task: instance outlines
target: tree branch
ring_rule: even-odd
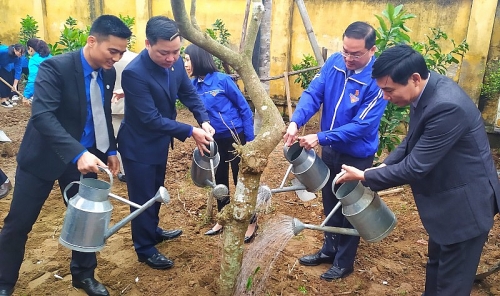
[[[191,23],[195,29],[201,31],[201,30],[197,22],[196,17],[196,0],[191,0],[191,4],[190,15]]]
[[[251,60],[254,46],[259,29],[261,21],[263,17],[264,13],[264,6],[261,0],[253,0],[252,6],[252,16],[245,41],[245,44],[243,50],[243,54],[247,59]]]
[[[172,10],[181,34],[185,38],[191,42],[213,54],[233,67],[236,71],[241,62],[241,58],[228,48],[218,43],[209,36],[193,26],[188,18],[186,9],[183,1],[171,1]],[[196,0],[192,0],[192,5],[196,6]]]

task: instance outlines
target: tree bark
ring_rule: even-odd
[[[285,128],[284,123],[279,111],[263,87],[251,63],[253,47],[264,12],[264,8],[260,0],[252,0],[252,13],[244,45],[240,53],[235,52],[211,39],[208,35],[195,28],[191,23],[186,12],[184,1],[171,1],[174,18],[178,24],[181,35],[191,42],[203,48],[231,66],[240,75],[248,94],[255,106],[256,111],[262,119],[262,126],[255,139],[243,146],[238,144],[235,149],[241,159],[240,168],[236,189],[230,204],[225,207],[218,216],[218,221],[226,228],[223,235],[224,245],[221,263],[221,269],[218,295],[233,295],[238,275],[241,268],[243,249],[243,238],[248,224],[255,209],[256,201],[261,175],[267,165],[268,157],[280,141]],[[193,10],[190,15],[194,15]]]

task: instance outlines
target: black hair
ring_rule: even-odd
[[[34,51],[38,53],[41,57],[46,57],[50,54],[50,50],[47,44],[44,40],[41,40],[36,38],[32,38],[27,41],[27,46],[33,48]]]
[[[172,20],[167,17],[163,16],[154,16],[148,20],[146,27],[146,37],[150,44],[151,45],[155,45],[159,39],[169,41],[171,41],[177,37],[180,37],[178,27],[175,21]]]
[[[24,54],[25,50],[25,47],[21,44],[13,44],[8,47],[8,55],[11,57],[17,57],[15,51],[21,51],[21,55]]]
[[[376,35],[375,29],[367,23],[359,21],[352,23],[346,28],[342,38],[346,37],[356,39],[364,39],[365,43],[365,49],[371,49],[375,45]]]
[[[190,45],[186,47],[184,53],[189,55],[191,61],[192,75],[196,77],[202,76],[206,76],[206,75],[214,72],[218,72],[217,66],[216,66],[212,55],[208,52],[194,44],[190,44]]]
[[[412,74],[418,73],[422,79],[428,79],[429,71],[422,55],[409,46],[404,44],[400,44],[385,50],[381,54],[375,61],[372,68],[372,78],[376,79],[381,77],[388,76],[396,83],[403,85],[407,85],[408,81]]]
[[[119,18],[115,16],[111,15],[102,15],[94,20],[90,29],[89,35],[96,37],[98,41],[108,39],[110,35],[120,38],[126,39],[130,38],[132,32],[123,21]]]

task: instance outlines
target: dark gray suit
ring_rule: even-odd
[[[376,191],[399,185],[410,184],[422,222],[429,235],[429,261],[427,265],[426,295],[469,295],[483,245],[493,224],[493,217],[496,211],[495,197],[500,200],[499,183],[483,122],[480,112],[467,95],[457,84],[447,77],[432,72],[429,80],[415,109],[410,111],[410,122],[408,135],[397,148],[385,160],[386,167],[365,171],[366,184],[372,189]]]
[[[107,157],[93,147],[84,147],[80,142],[85,125],[87,114],[87,103],[84,77],[80,51],[76,51],[46,60],[40,66],[35,85],[36,97],[33,103],[31,116],[17,156],[18,165],[16,175],[14,193],[9,213],[5,219],[3,228],[0,234],[0,289],[12,289],[18,278],[20,266],[23,260],[26,241],[44,203],[57,179],[62,191],[69,182],[79,180],[80,174],[72,160],[86,148],[105,162]],[[74,280],[79,281],[93,276],[97,263],[95,253],[84,253],[73,251],[70,269]],[[111,123],[111,99],[115,78],[115,70],[103,71],[104,97],[104,107],[109,136],[109,151],[116,150],[116,144]],[[69,198],[76,193],[77,185],[68,191]]]

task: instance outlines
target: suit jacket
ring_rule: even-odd
[[[32,106],[32,115],[27,125],[17,158],[18,164],[25,170],[45,180],[55,180],[64,172],[70,162],[85,149],[80,140],[85,126],[87,114],[87,105],[85,85],[81,60],[81,50],[49,58],[41,64],[35,83],[36,97]],[[115,69],[103,71],[104,99],[104,108],[108,130],[110,147],[108,151],[117,150],[111,122],[111,99],[115,81]]]
[[[126,98],[125,103],[125,115],[118,133],[118,147],[122,156],[137,162],[149,164],[164,164],[167,159],[169,145],[173,137],[183,141],[190,136],[191,126],[175,120],[177,115],[175,103],[177,98],[192,112],[196,120],[200,123],[209,120],[205,107],[198,96],[186,73],[181,58],[172,67],[167,69],[159,66],[151,60],[146,49],[128,64],[122,74],[122,86]]]
[[[439,244],[451,244],[464,241],[486,232],[492,227],[493,219],[496,209],[495,198],[500,199],[499,182],[482,118],[480,112],[465,92],[452,80],[433,71],[415,109],[410,112],[409,132],[400,145],[384,161],[388,166],[366,171],[365,178],[369,187],[375,191],[403,184],[410,184],[423,225],[431,237]]]

